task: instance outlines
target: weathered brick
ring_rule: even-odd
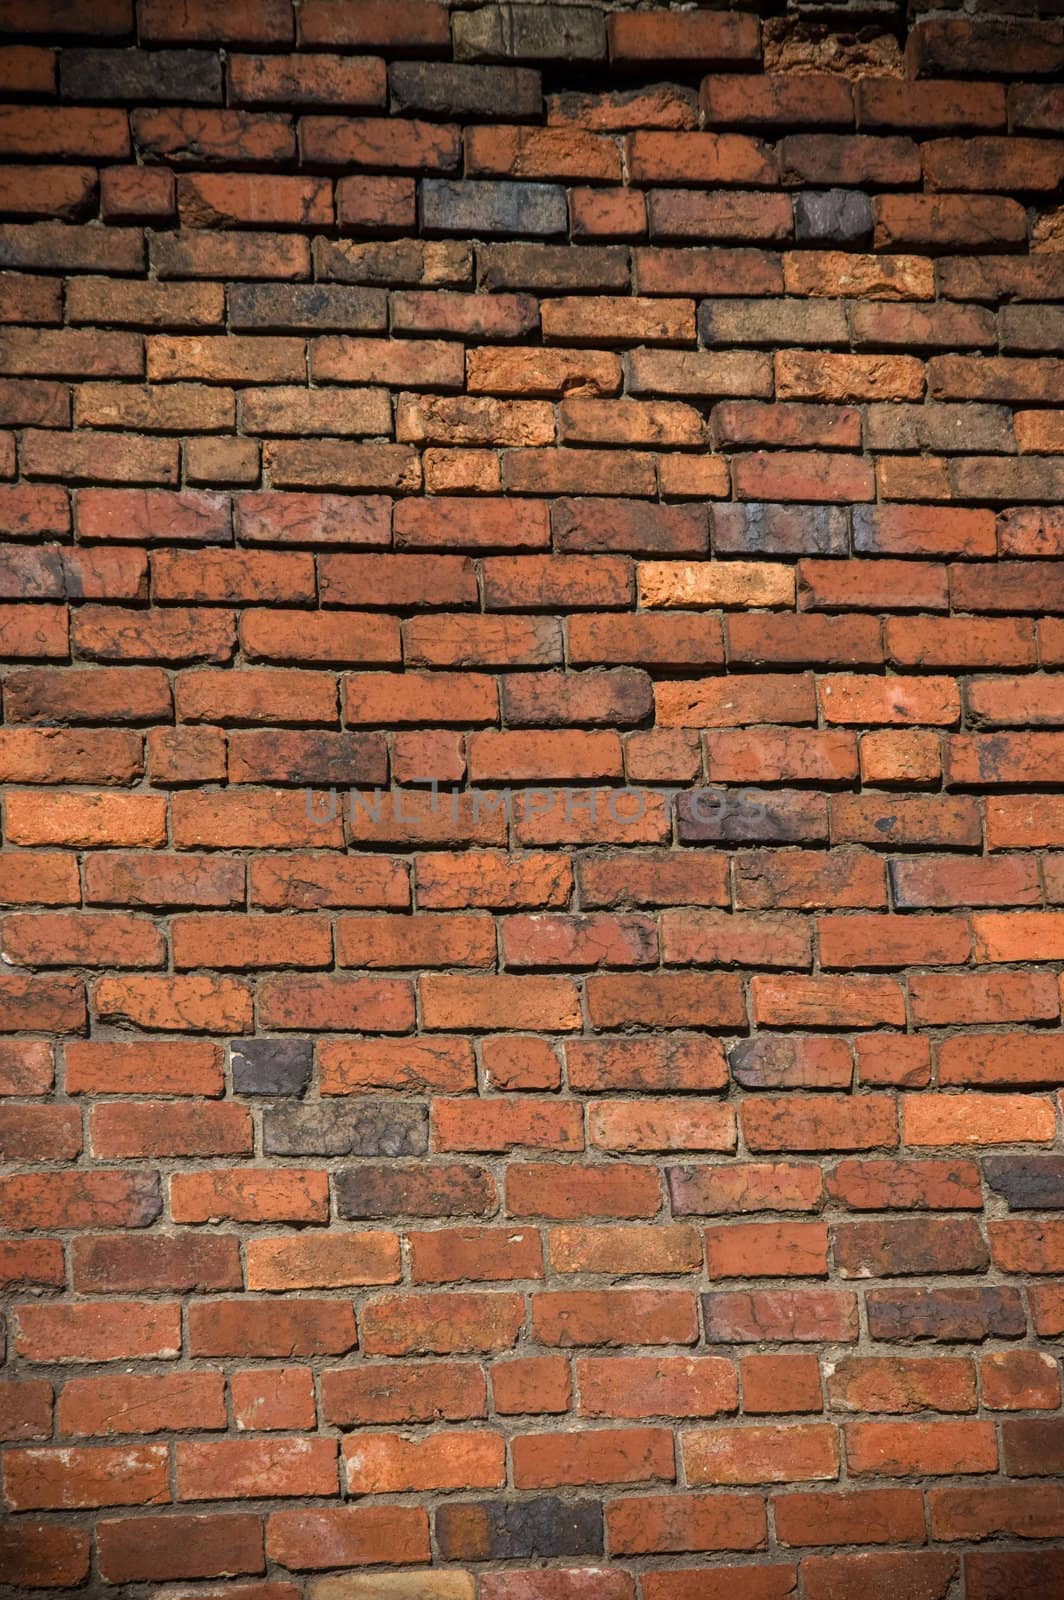
[[[755,18],[747,15],[704,14],[688,20],[669,13],[632,14],[610,16],[608,27],[610,60],[625,62],[663,61],[676,64],[693,60],[701,64],[728,64],[739,61],[757,61],[759,54],[759,32]]]
[[[474,234],[487,236],[528,235],[535,237],[548,237],[565,232],[567,217],[564,191],[556,185],[546,183],[472,182],[457,180],[425,179],[420,182],[419,215],[422,228],[429,234]]]
[[[503,3],[456,19],[453,36],[456,59],[460,61],[495,60],[569,61],[603,58],[606,53],[604,18],[592,7],[572,7],[548,4],[531,13],[523,11],[520,6]]]
[[[1059,1373],[1045,1342],[1064,1332],[1059,1022],[1064,813],[1056,788],[1064,649],[1060,448],[1060,22],[949,16],[910,23],[907,80],[894,35],[719,13],[499,5],[452,13],[431,0],[163,3],[5,0],[6,208],[1,236],[0,637],[6,699],[0,1081],[8,1172],[0,1190],[16,1359],[85,1376],[12,1379],[5,1574],[18,1590],[200,1585],[203,1600],[341,1600],[341,1596],[503,1600],[755,1599],[1056,1591],[1054,1560],[1003,1543],[1059,1538]],[[247,1514],[146,1514],[175,1434],[177,1494],[250,1502]],[[402,1507],[328,1503],[341,1489],[418,1496]],[[926,1488],[928,1479],[995,1469],[997,1488]],[[345,1478],[316,1422],[344,1431]],[[75,1508],[77,1530],[38,1520],[50,1506]]]
[[[436,1530],[442,1556],[447,1560],[480,1560],[598,1555],[603,1551],[602,1508],[593,1498],[567,1502],[549,1494],[509,1501],[502,1500],[446,1504],[439,1509],[436,1520]]]

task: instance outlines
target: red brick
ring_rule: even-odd
[[[1013,1031],[1007,1034],[985,1033],[964,1033],[942,1040],[938,1048],[938,1083],[943,1086],[971,1085],[994,1087],[1055,1082],[1062,1070],[1057,1061],[1058,1050],[1055,1037],[1036,1032],[1027,1033]]]
[[[928,1495],[933,1533],[938,1538],[982,1538],[989,1535],[1057,1537],[1061,1518],[1060,1493],[1057,1485],[1007,1485],[984,1486],[968,1484],[962,1487],[934,1487]],[[1009,1357],[1025,1352],[1007,1352]]]
[[[190,1353],[195,1356],[273,1357],[342,1354],[356,1347],[355,1318],[349,1301],[303,1298],[286,1302],[216,1299],[193,1301],[188,1308],[188,1340]]]
[[[130,166],[105,168],[100,174],[100,192],[101,214],[107,222],[126,223],[169,221],[176,215],[174,175],[168,170]]]
[[[458,1489],[493,1488],[505,1480],[504,1442],[502,1436],[481,1431],[464,1433],[455,1429],[416,1442],[393,1435],[362,1432],[344,1441],[343,1449],[349,1493],[381,1493],[425,1490],[448,1491]]]
[[[568,1410],[571,1399],[571,1379],[567,1361],[561,1356],[523,1356],[495,1362],[491,1370],[493,1396],[496,1410],[502,1415],[523,1415],[537,1413],[559,1413]]]
[[[929,1084],[931,1073],[931,1056],[929,1040],[917,1037],[900,1037],[896,1034],[884,1033],[879,1035],[865,1035],[855,1041],[859,1081],[864,1085],[919,1087]]]
[[[744,1025],[745,1017],[738,980],[728,975],[703,976],[690,974],[662,972],[648,975],[594,975],[587,980],[586,988],[589,1018],[596,1029],[706,1027],[728,1028]]]
[[[25,1284],[60,1288],[65,1281],[64,1251],[60,1241],[51,1239],[15,1240],[0,1247],[0,1282],[6,1287]],[[42,1431],[47,1435],[50,1431],[50,1425]]]
[[[923,965],[942,965],[967,962],[971,944],[966,921],[961,917],[923,916],[871,916],[821,917],[817,923],[820,954],[822,966],[839,968]]]
[[[980,1023],[1021,1022],[1056,1019],[1059,1013],[1059,998],[1044,972],[1001,971],[948,974],[918,974],[909,979],[910,1002],[913,1021],[918,1024],[936,1026],[960,1023],[969,1026]]]
[[[691,1090],[706,1091],[725,1087],[727,1074],[722,1048],[716,1040],[703,1037],[665,1034],[662,1038],[572,1039],[565,1047],[570,1085],[585,1092],[634,1089],[644,1093]]]
[[[16,965],[34,967],[63,966],[97,966],[127,968],[162,966],[164,958],[164,942],[160,933],[148,920],[120,913],[37,912],[12,914],[4,917],[0,931],[0,942],[5,960]]]
[[[52,1429],[52,1411],[53,1393],[51,1384],[42,1379],[31,1379],[23,1381],[5,1380],[0,1384],[0,1395],[4,1402],[3,1436],[4,1440],[43,1438],[50,1436]]]
[[[430,1560],[428,1514],[423,1508],[412,1506],[337,1507],[274,1511],[267,1519],[267,1549],[270,1557],[288,1567],[302,1570],[377,1563],[393,1565]]]
[[[205,1441],[179,1441],[175,1448],[177,1496],[179,1500],[207,1500],[257,1498],[265,1496],[327,1495],[337,1492],[336,1446],[334,1440],[322,1439],[233,1439]]]
[[[10,1171],[0,1183],[0,1279],[19,1292],[12,1347],[34,1377],[9,1380],[7,1569],[17,1590],[166,1587],[173,1600],[292,1600],[305,1582],[265,1576],[267,1559],[325,1591],[471,1594],[465,1570],[428,1578],[433,1559],[484,1564],[482,1600],[772,1600],[1056,1591],[1059,1562],[1009,1545],[1061,1537],[1059,1364],[1039,1346],[1064,1331],[1064,1249],[1055,1215],[1064,809],[1056,788],[1064,647],[1057,307],[1064,295],[1051,194],[1059,174],[1061,24],[952,17],[911,24],[906,81],[896,43],[716,12],[452,16],[425,0],[166,6],[122,0],[7,0],[9,32],[40,41],[1,49],[13,217],[0,231],[0,484],[4,819],[0,1087]],[[455,204],[536,210],[529,183],[568,184],[570,244],[413,239],[419,171],[463,179]],[[876,219],[878,251],[793,248],[792,188],[838,186]],[[291,1098],[254,1110],[244,1037],[258,1030],[295,1063]],[[239,1516],[150,1512],[173,1435],[178,1492],[259,1505]],[[430,1157],[325,1158],[350,1129],[353,1150],[421,1121]],[[344,1490],[417,1497],[395,1508],[341,1504]],[[67,105],[95,69],[110,103]],[[37,1522],[50,1505],[74,1509],[77,1530]],[[507,1493],[503,1442],[515,1436],[516,1502]],[[590,89],[557,62],[588,51]],[[140,36],[162,77],[152,105]],[[638,83],[648,62],[682,83]]]
[[[379,1423],[431,1422],[441,1417],[452,1421],[483,1417],[486,1413],[486,1384],[480,1367],[475,1362],[394,1362],[361,1363],[355,1367],[327,1369],[322,1374],[322,1412],[327,1421],[341,1425]]]
[[[80,1584],[88,1576],[90,1559],[90,1539],[87,1533],[64,1522],[20,1519],[7,1521],[0,1535],[0,1552],[7,1581],[35,1590],[41,1587],[52,1588],[68,1584]]]
[[[83,982],[78,978],[69,977],[11,976],[0,982],[0,1032],[13,1033],[25,1030],[60,1033],[86,1031],[86,1008]]]
[[[827,1225],[817,1222],[736,1224],[708,1229],[706,1233],[706,1257],[707,1271],[710,1278],[816,1276],[827,1276]]]
[[[392,167],[417,172],[453,171],[459,163],[459,130],[455,126],[408,120],[311,115],[300,119],[300,138],[303,160],[309,163],[358,168]]]
[[[313,1429],[316,1419],[312,1376],[306,1369],[296,1367],[252,1370],[234,1373],[230,1381],[234,1415],[240,1428],[271,1430],[287,1428]]]
[[[795,1565],[776,1562],[757,1566],[747,1563],[740,1566],[715,1566],[711,1568],[653,1572],[645,1575],[643,1585],[647,1600],[726,1600],[736,1592],[737,1585],[743,1585],[744,1600],[789,1600],[798,1580],[798,1570]]]
[[[420,981],[423,1025],[431,1031],[454,1029],[490,1030],[495,1027],[499,1016],[504,1013],[513,1027],[547,1031],[573,1031],[581,1026],[576,986],[569,979],[498,976],[490,977],[457,977],[428,975]]]
[[[767,74],[763,76],[731,75],[710,76],[702,80],[700,102],[706,121],[712,125],[751,125],[756,126],[850,124],[854,116],[852,92],[846,80],[831,73],[803,73],[799,75]]]
[[[481,1058],[486,1086],[499,1090],[550,1090],[560,1087],[561,1069],[555,1049],[548,1041],[532,1036],[501,1035],[481,1041]]]
[[[603,1100],[592,1107],[589,1114],[589,1135],[592,1146],[628,1152],[643,1152],[657,1149],[678,1150],[732,1150],[735,1145],[735,1124],[732,1109],[714,1102],[692,1103],[665,1099],[645,1102]]]
[[[864,300],[931,300],[934,296],[934,267],[931,260],[916,256],[855,255],[847,252],[820,251],[787,254],[783,261],[785,287],[789,294],[820,296],[844,295]]]
[[[640,193],[624,188],[599,189],[577,187],[570,192],[570,210],[573,239],[618,238],[637,238],[645,236],[647,227],[645,201]]]
[[[501,1098],[490,1100],[459,1100],[441,1101],[433,1109],[433,1148],[442,1151],[500,1151],[518,1147],[565,1150],[583,1149],[583,1124],[579,1107],[569,1103],[526,1098],[508,1099]]]
[[[755,1150],[802,1150],[891,1148],[897,1143],[896,1116],[892,1099],[885,1095],[868,1095],[855,1098],[839,1095],[821,1094],[804,1099],[760,1099],[743,1102],[741,1120],[749,1147]]]
[[[101,1362],[152,1359],[176,1359],[180,1352],[180,1307],[177,1302],[112,1300],[104,1303],[24,1304],[13,1309],[16,1352],[31,1362]]]
[[[820,1412],[823,1402],[818,1358],[814,1354],[756,1355],[740,1356],[744,1411],[749,1415],[787,1413]]]
[[[8,1176],[0,1182],[0,1212],[9,1227],[25,1229],[65,1227],[80,1229],[106,1226],[125,1228],[150,1226],[160,1214],[161,1202],[158,1179],[151,1172],[97,1171],[83,1173],[70,1170],[60,1173],[31,1173]]]
[[[792,232],[792,212],[787,196],[753,191],[715,191],[705,194],[690,190],[655,189],[650,192],[648,202],[651,237],[656,240],[708,240],[735,243],[778,243],[789,239]]]
[[[179,176],[177,183],[178,206],[181,224],[187,227],[330,225],[333,220],[332,187],[326,179],[276,176],[266,177],[228,173]]]
[[[542,1278],[544,1274],[540,1238],[534,1230],[515,1231],[503,1229],[470,1228],[466,1229],[442,1229],[430,1232],[413,1233],[408,1236],[412,1255],[411,1281],[419,1283],[449,1283],[463,1280],[491,1282]],[[513,1144],[527,1142],[514,1137]]]
[[[607,27],[611,60],[625,62],[663,61],[673,64],[689,61],[710,64],[756,60],[759,53],[759,31],[755,18],[744,15],[701,14],[689,21],[668,13],[611,15]]]
[[[702,1258],[701,1242],[694,1229],[686,1226],[638,1225],[625,1226],[614,1223],[607,1227],[558,1227],[551,1230],[549,1239],[551,1264],[556,1273],[590,1272],[632,1276],[647,1273],[669,1275],[700,1269]]]
[[[986,1353],[980,1357],[980,1381],[984,1406],[993,1410],[1058,1409],[1061,1398],[1060,1368],[1052,1355],[1036,1350],[1012,1350]]]
[[[542,1216],[568,1220],[588,1216],[629,1218],[652,1217],[658,1213],[661,1200],[660,1176],[650,1167],[614,1161],[607,1165],[565,1166],[555,1163],[528,1164],[511,1163],[506,1176],[507,1214],[516,1217]]]
[[[983,198],[949,194],[881,195],[874,200],[875,242],[878,250],[922,248],[963,250],[1014,245],[1025,242],[1027,229],[1025,212],[1016,201],[997,196]]]
[[[145,1101],[135,1104],[113,1104],[93,1108],[89,1120],[90,1138],[95,1157],[105,1160],[167,1156],[187,1157],[252,1154],[253,1132],[250,1114],[242,1107],[220,1104],[211,1106]]]
[[[120,1447],[30,1448],[5,1453],[3,1479],[6,1503],[14,1510],[95,1508],[104,1505],[151,1505],[169,1500],[168,1451],[164,1445],[125,1445]]]
[[[252,1003],[249,988],[241,981],[208,975],[171,978],[135,975],[124,978],[101,978],[93,985],[92,1002],[95,1015],[100,1020],[129,1022],[146,1030],[170,1032],[246,1032],[251,1030]]]
[[[792,1546],[861,1543],[923,1543],[925,1536],[923,1502],[918,1491],[911,1489],[858,1489],[843,1491],[801,1491],[775,1496],[773,1503],[778,1538],[782,1544]]]
[[[977,1226],[971,1219],[894,1219],[883,1223],[861,1222],[839,1224],[835,1232],[835,1264],[845,1277],[873,1275],[877,1277],[985,1270],[988,1263],[987,1250]]]
[[[366,1354],[395,1355],[502,1351],[514,1346],[524,1320],[525,1308],[521,1295],[502,1293],[432,1293],[386,1297],[368,1302],[362,1310],[362,1348]]]
[[[39,1162],[55,1160],[72,1160],[80,1153],[82,1142],[79,1116],[75,1108],[58,1105],[30,1104],[0,1105],[0,1135],[7,1158],[13,1162]]]
[[[987,1422],[965,1420],[956,1422],[863,1422],[847,1424],[845,1428],[848,1469],[856,1475],[905,1476],[920,1474],[994,1472],[998,1465],[998,1451],[993,1425]]]
[[[45,1041],[4,1039],[0,1043],[0,1095],[34,1096],[48,1093],[54,1082],[54,1047]],[[35,863],[43,858],[38,856],[33,858]]]
[[[1054,1139],[1054,1113],[1051,1099],[1043,1096],[982,1094],[969,1090],[962,1096],[947,1094],[907,1095],[903,1100],[902,1117],[906,1143],[917,1146],[970,1145],[1025,1142],[1046,1143]]]
[[[782,1287],[769,1289],[715,1291],[702,1297],[707,1343],[759,1343],[766,1339],[790,1342],[852,1342],[857,1336],[857,1298],[851,1293],[837,1290]]]
[[[328,1182],[325,1172],[287,1168],[264,1175],[254,1175],[250,1169],[218,1168],[208,1173],[174,1173],[170,1183],[172,1216],[176,1222],[199,1223],[223,1219],[250,1222],[325,1222],[328,1215]]]
[[[751,293],[769,295],[782,292],[783,280],[778,259],[766,252],[752,249],[656,249],[638,249],[634,252],[635,272],[640,292],[647,294],[666,294],[726,295],[734,293],[735,282],[742,281]]]
[[[522,1488],[546,1488],[605,1483],[632,1483],[675,1479],[675,1468],[672,1436],[666,1429],[632,1428],[628,1429],[598,1429],[581,1433],[541,1433],[515,1437],[511,1445],[515,1486]]]
[[[57,107],[8,104],[0,121],[0,146],[6,155],[57,156],[112,160],[129,154],[129,132],[125,113],[116,109]]]
[[[973,848],[981,842],[981,819],[979,805],[969,797],[935,796],[835,795],[831,801],[831,836],[833,844],[861,844],[883,848],[894,846]]]
[[[913,1209],[981,1209],[981,1193],[977,1168],[973,1162],[961,1160],[868,1160],[853,1159],[840,1162],[828,1179],[829,1192],[843,1204],[854,1210]]]
[[[802,1563],[803,1578],[811,1600],[850,1600],[875,1590],[876,1585],[886,1586],[886,1592],[936,1600],[943,1600],[957,1572],[958,1558],[950,1553],[932,1551],[891,1554],[872,1553],[831,1557],[808,1557]]]
[[[0,655],[7,658],[66,658],[69,653],[69,625],[67,608],[60,606],[34,606],[30,608],[14,605],[0,605]]]
[[[748,1041],[740,1041],[729,1051],[729,1062],[734,1080],[743,1087],[753,1089],[834,1088],[849,1089],[853,1075],[852,1049],[848,1042],[832,1037],[781,1035],[766,1034]]]
[[[264,1572],[262,1520],[259,1515],[175,1514],[162,1516],[102,1520],[98,1525],[97,1548],[100,1571],[105,1581],[116,1584],[149,1580],[195,1579]]]
[[[239,1288],[241,1281],[239,1253],[234,1235],[162,1235],[142,1232],[130,1235],[95,1235],[74,1241],[72,1252],[72,1282],[80,1293],[135,1293],[164,1290],[219,1289]]]
[[[838,454],[792,453],[783,451],[750,455],[736,459],[733,465],[733,479],[736,496],[744,500],[816,500],[832,503],[866,502],[874,498],[871,467],[865,459]]]
[[[833,1425],[808,1423],[780,1425],[747,1425],[718,1429],[693,1430],[682,1435],[682,1452],[689,1484],[753,1484],[832,1479],[839,1475],[839,1441]]]

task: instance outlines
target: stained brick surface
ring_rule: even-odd
[[[153,1600],[1045,1600],[1064,1593],[1062,998],[1064,991],[1064,26],[1056,16],[787,16],[648,5],[307,0],[0,0],[0,781],[0,1276],[7,1302],[0,1404],[0,1592]]]

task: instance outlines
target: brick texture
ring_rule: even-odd
[[[345,0],[0,0],[0,1207],[4,1369],[0,1377],[0,1595],[191,1600],[1040,1600],[1064,1594],[1064,1153],[1064,95],[1060,5],[902,13],[902,6],[694,6]]]

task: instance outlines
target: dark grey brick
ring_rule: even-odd
[[[230,1049],[234,1092],[243,1095],[302,1095],[309,1083],[313,1058],[313,1045],[309,1039],[242,1039],[232,1041]]]
[[[842,243],[861,243],[871,235],[873,227],[871,199],[859,191],[847,189],[831,189],[824,191],[801,191],[794,196],[795,231],[797,240]]]
[[[489,1560],[528,1559],[601,1554],[603,1550],[603,1515],[600,1503],[590,1500],[565,1502],[558,1497],[549,1495],[512,1503],[502,1500],[440,1505],[436,1514],[436,1532],[441,1556],[446,1560],[484,1561]]]
[[[999,311],[999,324],[1001,332],[1001,348],[1006,351],[1047,352],[1057,353],[1064,344],[1064,307],[1044,305],[1014,306],[1005,305]]]
[[[440,1165],[422,1163],[402,1166],[393,1162],[386,1165],[366,1164],[340,1170],[335,1177],[337,1212],[344,1219],[388,1218],[400,1215],[422,1217],[479,1216],[495,1209],[495,1185],[490,1173],[483,1167],[462,1164]]]
[[[566,194],[563,187],[555,184],[500,181],[479,182],[462,180],[426,179],[419,184],[419,207],[422,228],[433,233],[487,236],[506,235],[552,236],[565,233],[567,226]]]
[[[992,1189],[1004,1195],[1011,1209],[1064,1209],[1064,1154],[1027,1154],[1023,1155],[990,1155],[983,1158],[984,1174]]]
[[[711,510],[714,550],[721,554],[757,553],[761,554],[843,556],[848,554],[848,522],[845,508],[838,506],[813,506],[750,502],[743,504],[714,505]]]
[[[568,291],[627,292],[630,286],[628,249],[622,246],[576,248],[566,245],[505,244],[477,247],[478,284],[480,288],[492,291],[514,289]]]
[[[826,796],[820,794],[789,790],[752,790],[748,788],[709,788],[681,793],[677,803],[678,832],[681,842],[810,842],[828,839]]]
[[[698,333],[704,345],[751,345],[764,347],[826,345],[848,346],[850,339],[843,300],[784,297],[777,299],[734,298],[703,300],[698,311]]]
[[[348,284],[378,284],[390,286],[451,287],[468,285],[472,282],[473,254],[471,245],[449,241],[423,241],[412,239],[381,241],[332,240],[319,237],[312,242],[315,275],[324,280]]]
[[[394,1157],[423,1154],[428,1146],[428,1105],[390,1100],[365,1100],[351,1104],[331,1101],[267,1107],[263,1115],[264,1153],[282,1155],[353,1155]]]
[[[38,222],[26,224],[0,224],[0,268],[6,268],[69,272],[118,273],[141,273],[144,268],[144,243],[142,230],[132,228],[74,227],[62,222]]]
[[[220,104],[222,100],[222,71],[218,53],[202,50],[163,50],[150,52],[139,50],[69,49],[60,52],[60,93],[64,98],[95,102],[136,102],[169,101]]]
[[[318,284],[243,283],[230,286],[228,295],[230,323],[234,329],[251,329],[267,331],[350,332],[384,331],[387,324],[387,298],[385,290]]]
[[[901,451],[927,451],[952,454],[1016,453],[1010,408],[1003,406],[973,403],[965,404],[931,403],[926,405],[888,404],[870,404],[865,409],[865,447],[872,450]]]
[[[600,9],[581,6],[519,3],[482,7],[476,10],[452,13],[455,60],[459,61],[516,60],[573,62],[604,59],[606,55],[606,37],[604,15]]]
[[[410,62],[395,62],[388,68],[392,111],[425,113],[451,117],[492,117],[509,121],[540,116],[542,109],[541,75],[533,69],[453,64]]]

